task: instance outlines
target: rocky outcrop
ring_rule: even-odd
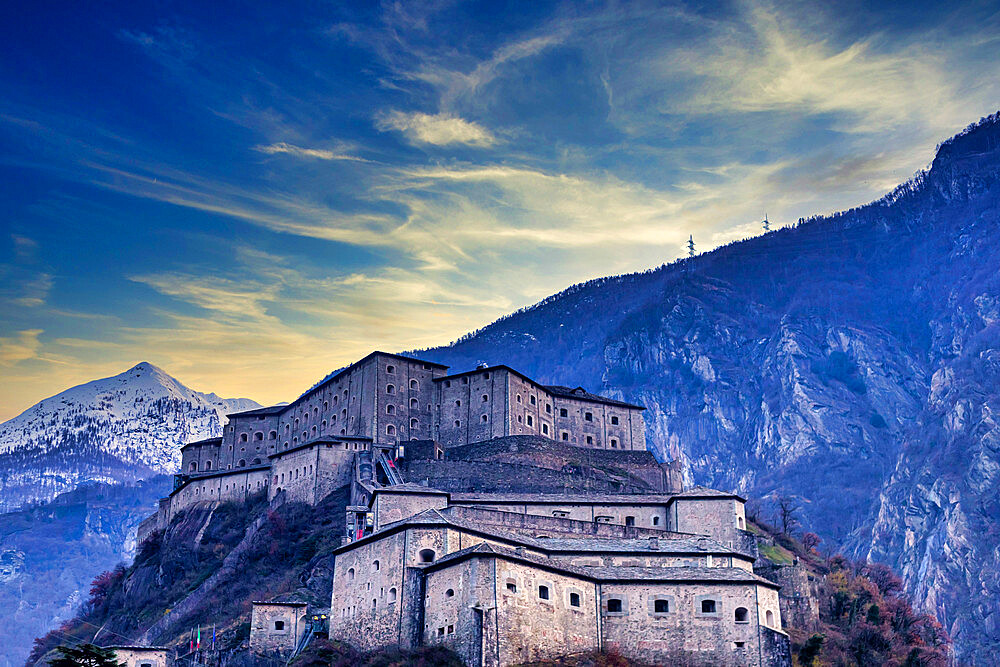
[[[420,352],[425,357],[462,368],[486,360],[502,348],[504,361],[544,383],[579,381],[609,396],[637,401],[647,405],[647,441],[661,459],[681,459],[687,481],[740,490],[751,497],[797,499],[803,525],[854,556],[889,562],[903,573],[908,591],[952,633],[960,659],[990,665],[1000,632],[1000,309],[1000,119],[995,115],[941,146],[931,168],[878,202],[833,216],[817,218],[654,271],[582,284],[467,336],[449,348]],[[773,510],[765,501],[760,510],[769,519]]]

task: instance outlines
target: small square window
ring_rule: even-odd
[[[668,600],[662,599],[658,599],[654,601],[654,613],[669,613],[669,604]]]
[[[623,608],[622,599],[612,598],[607,601],[607,611],[610,613],[621,613]]]
[[[275,621],[274,624],[274,628],[276,631],[280,631],[284,630],[284,621]]]
[[[618,425],[619,423],[619,418],[616,416],[612,416],[611,419],[611,424],[614,425]]]
[[[570,606],[575,607],[580,607],[581,605],[580,595],[577,593],[570,593],[569,600]]]
[[[716,600],[707,599],[701,601],[701,612],[706,614],[710,613],[714,614],[717,610]]]
[[[567,417],[568,415],[568,410],[562,407],[559,411],[559,416],[562,417]]]
[[[517,593],[517,588],[516,583],[512,581],[508,581],[506,584],[506,588],[510,593],[515,594]]]
[[[585,412],[585,420],[589,422],[593,422],[593,415],[591,412],[587,412],[586,414]]]
[[[538,589],[538,596],[540,599],[547,600],[549,599],[549,589],[546,585],[541,585]]]

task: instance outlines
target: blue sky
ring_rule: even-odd
[[[653,267],[681,256],[690,233],[701,250],[758,233],[765,210],[775,225],[871,201],[931,162],[935,144],[1000,106],[1000,14],[993,2],[871,5],[861,2],[614,3],[463,2],[310,2],[6,3],[0,30],[0,419],[64,388],[149,360],[196,389],[269,402],[288,400],[328,371],[375,349],[399,350],[445,343],[508,312],[584,279]]]

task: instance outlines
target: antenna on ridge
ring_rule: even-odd
[[[763,222],[762,221],[762,226],[765,232],[769,232],[770,230],[770,224],[766,213],[765,211],[765,216]]]
[[[695,244],[693,240],[693,235],[689,235],[689,240],[687,245],[688,247],[688,257],[694,257],[695,253]]]

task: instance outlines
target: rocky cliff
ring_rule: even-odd
[[[447,347],[419,354],[461,368],[482,361],[507,363],[545,383],[582,383],[605,394],[646,404],[649,446],[663,459],[681,458],[687,479],[764,498],[792,497],[802,505],[803,524],[854,555],[888,562],[902,572],[908,590],[946,625],[963,660],[991,665],[1000,630],[1000,303],[1000,117],[995,114],[941,145],[930,168],[877,202],[835,215],[819,217],[656,270],[581,284],[499,321]]]

